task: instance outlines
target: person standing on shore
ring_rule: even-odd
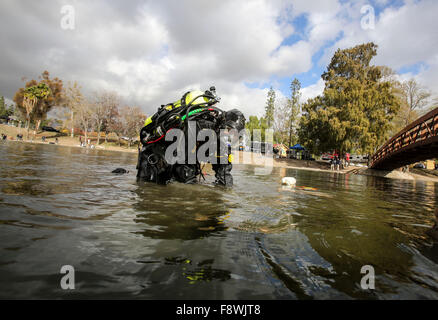
[[[83,137],[79,136],[79,141],[81,148],[82,146],[82,138]]]

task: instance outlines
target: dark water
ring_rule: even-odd
[[[176,183],[164,187],[150,184],[138,185],[135,179],[136,155],[65,147],[7,142],[0,145],[0,298],[126,298],[159,299],[373,299],[438,298],[438,247],[424,232],[433,225],[433,211],[437,203],[438,185],[430,182],[417,182],[276,168],[271,175],[255,175],[253,167],[241,165],[234,169],[235,187],[229,190],[211,186],[213,176],[207,176],[207,183],[189,186]],[[65,264],[75,268],[76,289],[70,291],[62,290],[60,269]],[[363,265],[372,265],[376,271],[375,290],[363,290],[360,285]],[[296,177],[298,186],[314,187],[318,190],[283,190],[280,185],[282,175]],[[118,166],[131,170],[128,175],[117,176],[109,173]]]

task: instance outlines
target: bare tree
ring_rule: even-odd
[[[80,86],[75,81],[73,84],[71,82],[65,90],[65,103],[66,107],[70,110],[71,120],[71,137],[74,137],[74,132],[75,118],[74,120],[75,111],[77,111],[79,107],[79,105],[83,103],[84,99],[83,95],[82,95]]]
[[[117,110],[117,114],[113,117],[110,123],[108,123],[108,127],[107,125],[108,130],[112,132],[116,135],[118,140],[119,146],[121,146],[121,137],[123,136],[124,130],[124,124],[121,116],[119,112],[119,110]]]
[[[438,97],[435,97],[433,100],[432,104],[428,111],[432,111],[433,109],[438,108]]]
[[[88,132],[91,127],[92,123],[92,104],[88,101],[84,99],[82,101],[74,106],[74,112],[76,116],[75,120],[77,124],[84,132],[85,141],[89,140],[88,139]]]
[[[115,104],[111,105],[110,105],[107,111],[107,115],[105,121],[104,120],[103,130],[105,134],[105,142],[107,142],[107,139],[110,132],[112,132],[112,128],[117,121],[118,121],[119,115],[119,106]]]
[[[397,97],[400,105],[400,109],[392,121],[392,128],[390,132],[390,136],[394,135],[416,119],[424,113],[428,111],[428,108],[424,108],[429,104],[429,99],[431,94],[427,89],[420,85],[413,79],[402,82],[397,81],[395,78],[391,78],[392,90],[393,94]]]
[[[124,137],[128,138],[128,144],[130,148],[132,141],[134,141],[136,137],[138,137],[141,129],[144,125],[145,120],[146,116],[139,107],[132,107],[126,106],[121,109],[120,115],[122,126],[122,132]]]
[[[116,92],[110,92],[105,91],[94,94],[94,102],[92,110],[92,114],[97,133],[97,144],[101,143],[100,142],[100,134],[102,130],[106,126],[106,122],[111,121],[111,117],[114,117],[115,113],[115,109],[117,109],[119,102],[119,98]]]
[[[407,125],[417,118],[422,111],[423,107],[424,107],[429,103],[429,99],[432,93],[417,83],[414,78],[410,80],[406,81],[401,84],[402,94],[402,100],[405,107],[405,125]]]
[[[274,139],[279,143],[286,144],[288,143],[289,129],[290,110],[287,99],[282,99],[276,102],[274,117]]]

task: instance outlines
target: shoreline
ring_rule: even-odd
[[[395,179],[415,181],[423,181],[438,182],[438,177],[431,177],[419,174],[402,172],[397,170],[391,171],[383,171],[370,169],[366,167],[361,167],[351,166],[345,169],[337,171],[324,168],[324,166],[329,166],[325,162],[319,161],[312,161],[288,159],[273,159],[269,160],[274,168],[281,168],[311,171],[344,174],[353,174],[380,177],[391,179]],[[136,149],[128,149],[121,147],[104,147],[86,148],[79,145],[65,144],[60,143],[54,144],[49,142],[33,141],[28,141],[6,140],[9,142],[14,142],[30,144],[37,144],[79,148],[83,149],[101,151],[119,152],[135,154],[139,151]],[[237,165],[246,165],[261,166],[261,164],[253,162],[256,158],[259,163],[265,157],[255,154],[250,153],[251,157],[245,156],[253,161],[250,163],[244,163],[241,161],[234,163]],[[239,151],[239,158],[241,158],[244,152]]]
[[[359,167],[353,166],[337,171],[331,171],[328,163],[323,161],[308,161],[304,160],[267,158],[260,154],[244,151],[238,151],[235,155],[238,161],[233,162],[237,165],[241,164],[248,165],[261,166],[265,164],[277,168],[287,168],[291,169],[312,171],[343,174],[354,174],[405,180],[438,182],[438,177],[433,177],[414,173],[402,172],[397,170],[391,171],[383,171],[370,169],[366,167]],[[81,148],[89,150],[94,150],[129,153],[133,154],[138,152],[138,148],[129,149],[125,147],[103,144],[93,148],[83,147],[79,145],[78,137],[72,138],[69,136],[60,136],[51,132],[44,132],[36,135],[34,141],[24,140],[8,139],[7,141],[32,144],[38,144],[59,146]],[[0,132],[6,131],[8,136],[12,136],[18,132],[19,128],[4,125],[0,125]],[[46,136],[46,142],[38,141],[41,140],[42,136]],[[58,138],[58,144],[53,143],[56,137]],[[19,131],[24,132],[24,127]],[[92,139],[94,143],[96,139]]]
[[[54,143],[38,141],[20,140],[6,140],[9,142],[19,143],[32,144],[48,145],[55,146],[67,147],[83,149],[87,150],[102,151],[118,152],[129,153],[136,153],[139,151],[136,149],[125,149],[122,147],[113,147],[107,148],[99,146],[97,147],[92,148],[86,147],[82,147],[78,144],[76,145],[70,144]]]

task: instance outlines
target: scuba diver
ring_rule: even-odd
[[[208,147],[209,155],[204,154],[212,164],[212,168],[215,172],[216,184],[226,186],[233,186],[233,178],[231,174],[233,157],[229,141],[233,134],[245,128],[245,117],[239,110],[235,109],[226,112],[214,106],[221,100],[216,94],[215,86],[204,92],[198,91],[186,92],[181,99],[173,103],[162,105],[154,115],[148,118],[140,132],[140,139],[142,147],[139,151],[137,167],[137,180],[166,184],[173,180],[184,183],[195,183],[198,176],[204,177],[201,169],[200,162],[196,153],[206,143],[213,146],[214,151],[212,155]],[[215,133],[213,138],[209,136],[207,142],[197,141],[198,133],[206,129]],[[174,137],[178,138],[176,142],[170,141],[166,135]],[[176,144],[178,148],[172,151],[169,147]],[[196,140],[191,144],[190,136]],[[181,133],[179,137],[173,135]],[[217,141],[209,141],[214,138]]]

